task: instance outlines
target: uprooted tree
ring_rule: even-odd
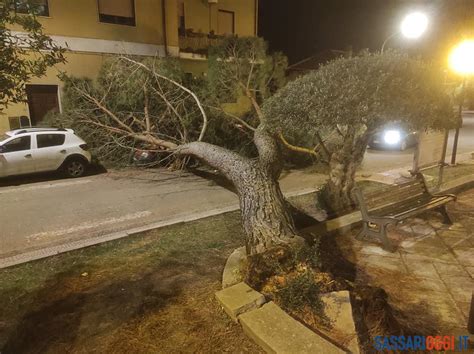
[[[16,12],[19,2],[7,0],[0,2],[0,111],[10,103],[24,102],[25,98],[25,86],[32,78],[44,76],[47,69],[59,63],[65,63],[64,50],[55,44],[50,37],[44,34],[42,27],[36,18],[35,13],[36,4],[32,1],[21,1],[22,11],[21,15]]]
[[[140,61],[126,57],[119,58],[112,69],[97,82],[69,80],[76,94],[75,103],[65,114],[73,118],[77,123],[88,127],[90,136],[106,136],[107,143],[127,148],[135,146],[137,141],[152,149],[166,152],[169,156],[192,156],[215,168],[233,184],[239,197],[248,254],[256,254],[265,251],[273,246],[290,243],[297,234],[292,217],[289,212],[278,181],[282,168],[278,139],[267,129],[266,118],[261,109],[261,103],[280,84],[274,80],[285,67],[285,59],[281,56],[270,56],[266,54],[266,44],[259,38],[230,38],[212,53],[209,76],[215,90],[213,100],[218,103],[220,95],[228,101],[240,95],[246,97],[255,117],[245,120],[239,116],[223,112],[222,114],[250,132],[257,152],[255,157],[247,157],[225,148],[204,142],[209,124],[208,109],[199,98],[196,93],[183,85],[179,76],[174,76],[165,60],[154,60]],[[117,95],[124,96],[122,102],[131,99],[136,106],[113,104]]]
[[[297,151],[312,154],[317,150],[324,155],[329,164],[329,179],[324,191],[325,201],[334,212],[343,211],[353,206],[351,192],[354,186],[356,170],[363,158],[370,136],[388,122],[399,122],[409,129],[418,130],[446,128],[454,123],[452,104],[443,85],[441,70],[420,60],[392,52],[381,54],[365,54],[357,57],[337,59],[323,66],[318,70],[291,82],[265,103],[264,108],[267,124],[272,127],[274,132],[286,135],[294,130],[320,137],[317,146],[304,149],[291,146],[300,142],[291,140],[286,144]]]

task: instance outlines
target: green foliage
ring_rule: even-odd
[[[71,127],[90,143],[93,152],[106,164],[120,166],[130,162],[131,151],[135,148],[150,149],[145,144],[137,142],[118,131],[115,133],[105,127],[123,128],[103,110],[99,109],[91,98],[95,98],[121,121],[136,132],[145,130],[145,101],[147,101],[148,114],[151,121],[150,134],[158,138],[180,144],[197,140],[202,124],[202,116],[194,100],[181,89],[166,80],[156,78],[153,74],[123,59],[109,59],[104,64],[96,81],[64,76],[65,85],[63,96],[63,115],[50,115],[43,124]],[[238,121],[224,113],[222,104],[242,96],[247,87],[259,102],[283,84],[286,59],[280,53],[271,57],[266,54],[266,45],[263,40],[256,38],[228,38],[221,46],[213,48],[209,64],[209,75],[201,77],[191,77],[183,72],[178,61],[173,59],[147,59],[142,62],[158,74],[175,81],[195,93],[204,107],[208,120],[205,141],[233,150],[248,156],[256,156],[256,150],[253,144],[253,132],[241,125]],[[239,114],[240,119],[256,127],[259,123],[253,108]],[[231,49],[236,53],[233,58],[225,58],[225,52]]]
[[[297,256],[292,267],[296,267],[299,263],[307,264],[310,268],[315,269],[320,269],[322,265],[321,260],[321,242],[320,238],[315,238],[313,245],[309,246],[305,245],[300,248],[296,253]]]
[[[381,54],[366,54],[357,57],[336,59],[317,70],[290,83],[265,103],[264,109],[275,130],[305,132],[311,134],[322,132],[326,137],[337,127],[355,127],[359,135],[372,132],[387,122],[400,121],[413,129],[442,128],[449,127],[453,120],[452,104],[443,87],[441,71],[425,62],[392,52]],[[335,149],[341,144],[336,144]]]
[[[13,10],[13,1],[7,0],[0,4],[0,44],[0,110],[4,109],[9,103],[15,103],[25,101],[25,86],[32,78],[44,76],[48,68],[56,64],[65,62],[64,50],[53,43],[50,37],[44,34],[42,27],[35,15],[35,5],[34,1],[24,1],[30,11],[28,14],[18,14]],[[11,31],[13,26],[16,31],[27,33],[25,36]]]
[[[363,53],[356,57],[335,59],[317,70],[291,82],[265,103],[264,108],[268,127],[277,133],[281,132],[294,145],[304,146],[307,140],[291,140],[302,134],[313,137],[318,133],[324,143],[323,149],[330,166],[328,187],[319,194],[333,212],[344,212],[353,207],[351,192],[354,186],[356,166],[362,161],[370,136],[388,122],[397,122],[408,130],[442,129],[452,127],[455,123],[452,101],[446,93],[441,70],[420,60],[393,52],[386,52],[382,54]],[[313,149],[314,145],[306,145],[305,147]]]
[[[116,58],[111,58],[105,62],[96,80],[63,76],[64,85],[62,95],[63,114],[49,113],[41,125],[72,128],[89,143],[92,152],[100,161],[108,166],[124,166],[130,163],[133,148],[148,149],[146,145],[136,142],[132,138],[116,136],[96,125],[91,124],[91,120],[116,127],[117,125],[92,102],[84,96],[82,92],[99,99],[112,112],[124,122],[139,130],[144,128],[137,125],[144,121],[145,87],[148,94],[148,107],[153,130],[159,132],[159,136],[177,142],[193,141],[197,139],[202,119],[193,100],[181,92],[173,85],[165,81],[158,82],[151,74],[143,70],[138,70],[127,62]],[[238,128],[233,120],[225,117],[221,110],[213,109],[206,109],[209,122],[205,141],[250,155],[255,155],[251,134],[246,130]],[[216,106],[215,97],[210,93],[209,82],[203,77],[188,77],[182,70],[177,60],[173,59],[152,60],[147,58],[144,63],[155,69],[158,73],[176,81],[195,92],[205,106]],[[176,107],[180,117],[172,113],[166,103],[159,97],[158,93],[162,94]],[[163,165],[175,161],[165,153],[162,153]]]
[[[210,86],[213,95],[217,98],[219,102],[235,102],[247,87],[251,92],[256,94],[256,98],[261,102],[272,95],[275,91],[283,86],[286,82],[285,72],[288,64],[287,58],[279,52],[269,56],[267,43],[262,38],[254,37],[229,37],[224,39],[221,45],[210,48],[209,55],[209,70],[208,74]]]
[[[294,278],[289,278],[287,282],[276,290],[275,296],[278,302],[285,308],[292,311],[300,311],[306,307],[308,307],[321,317],[324,313],[324,304],[320,297],[320,290],[318,285],[315,281],[313,272],[309,269],[304,272],[298,273]]]

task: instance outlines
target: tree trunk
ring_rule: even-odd
[[[355,185],[355,173],[357,165],[355,161],[350,158],[348,158],[341,153],[335,153],[331,158],[329,166],[330,167],[326,198],[331,209],[335,213],[340,214],[350,209],[353,204],[351,192]]]
[[[290,243],[297,235],[292,216],[286,206],[286,201],[281,191],[278,181],[281,169],[280,151],[275,139],[262,130],[256,130],[254,141],[259,152],[259,159],[250,159],[243,157],[236,153],[214,145],[200,142],[189,143],[178,148],[176,153],[192,155],[202,160],[212,167],[220,171],[235,186],[239,198],[243,225],[246,235],[246,248],[249,255],[261,253],[276,245]]]
[[[286,206],[286,201],[281,191],[278,181],[264,172],[257,163],[250,170],[245,179],[240,180],[236,185],[239,196],[243,227],[247,236],[246,241],[247,253],[251,255],[263,252],[275,245],[292,242],[291,241],[297,234],[292,217]]]
[[[354,205],[352,191],[355,186],[355,177],[357,168],[363,159],[368,142],[369,136],[367,133],[357,136],[355,128],[349,129],[344,139],[343,147],[332,155],[329,165],[329,180],[327,186],[327,190],[326,199],[333,212],[339,214],[352,209]]]

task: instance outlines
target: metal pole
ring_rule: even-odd
[[[456,128],[453,146],[452,156],[451,161],[451,165],[455,165],[456,163],[458,144],[460,129],[462,125],[463,119],[462,115],[463,107],[463,103],[465,95],[465,85],[466,79],[464,78],[462,83],[461,90],[459,107],[458,112],[458,120],[459,118],[458,124]]]
[[[474,292],[473,292],[471,297],[471,301],[469,317],[468,322],[468,330],[470,334],[474,334]]]

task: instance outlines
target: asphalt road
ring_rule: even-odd
[[[237,197],[230,191],[212,182],[188,173],[177,173],[160,170],[126,171],[105,173],[74,180],[58,178],[54,175],[35,177],[11,178],[0,182],[0,259],[22,253],[95,237],[133,228],[168,220],[182,220],[194,215],[203,215],[214,210],[237,207]],[[371,173],[408,166],[412,163],[413,149],[402,152],[389,152],[368,150],[362,169]],[[297,171],[284,176],[281,183],[283,190],[289,193],[313,189],[322,183],[327,176],[301,171]],[[459,148],[460,153],[474,151],[474,117],[466,117],[461,133]]]
[[[368,149],[362,164],[362,169],[377,172],[399,168],[405,166],[411,165],[413,161],[414,148],[410,148],[402,152],[398,151],[392,151],[374,150]],[[465,114],[463,118],[463,126],[460,133],[458,148],[458,153],[474,152],[474,114]],[[454,137],[454,131],[451,131],[449,136],[448,145],[447,156],[451,156]],[[445,160],[450,163],[450,157]]]
[[[201,217],[218,213],[228,209],[233,210],[238,209],[238,199],[234,193],[213,182],[189,173],[172,172],[164,170],[129,170],[118,171],[77,179],[57,179],[43,182],[44,177],[39,177],[42,181],[36,182],[34,178],[23,179],[23,184],[0,187],[0,259],[23,253],[105,235],[116,232],[162,222],[173,223],[191,219],[197,215]],[[290,194],[307,193],[323,182],[326,176],[302,171],[297,171],[283,176],[281,183],[283,191]]]

